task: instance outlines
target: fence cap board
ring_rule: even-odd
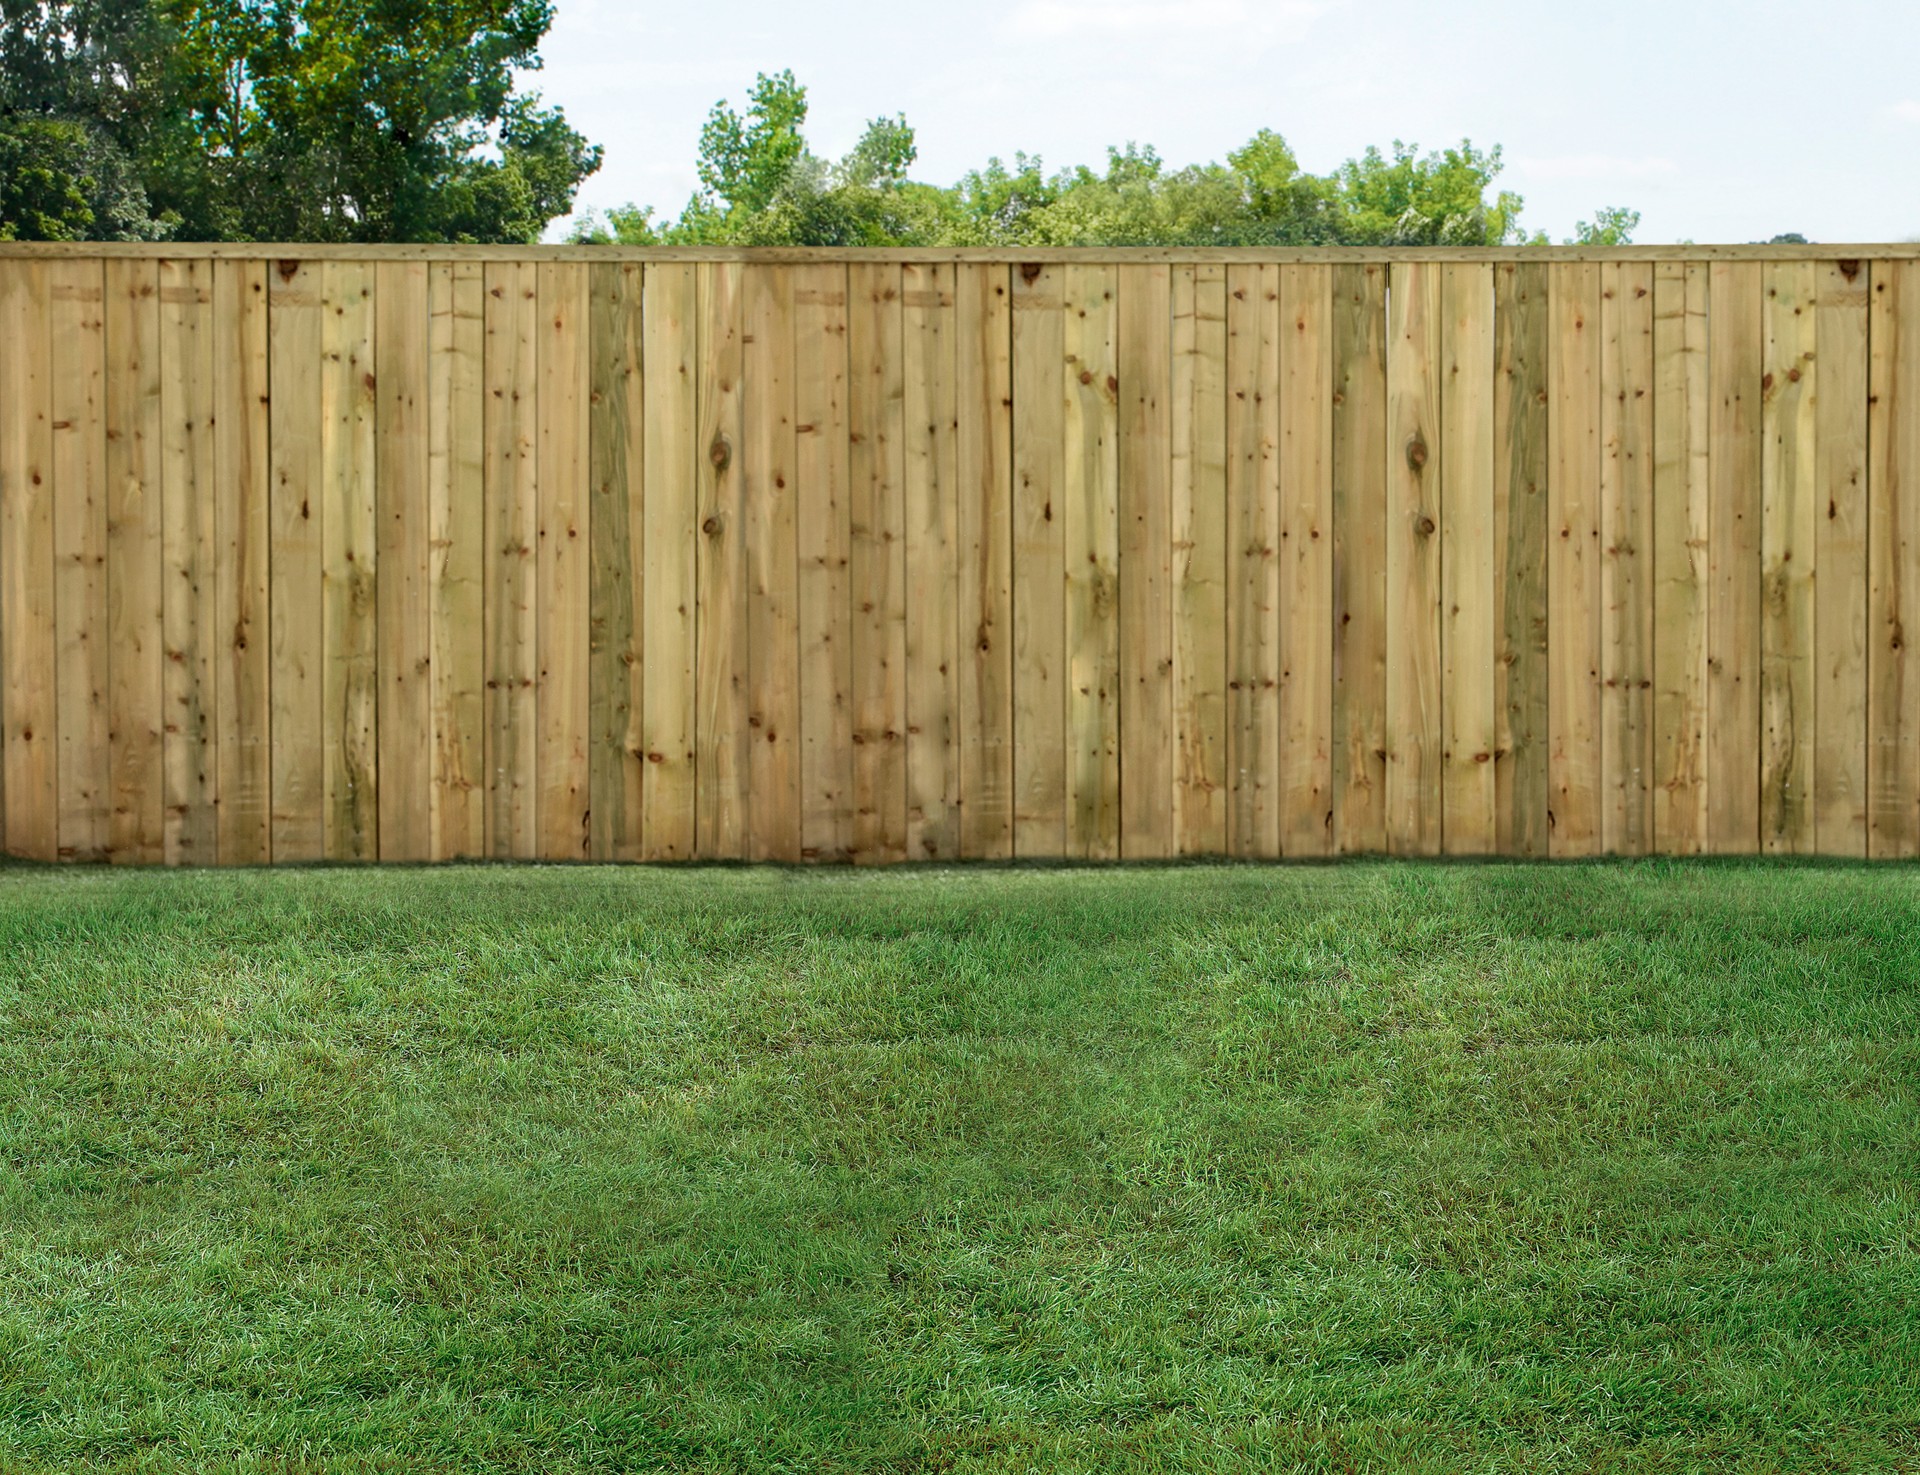
[[[1446,247],[1102,247],[1098,248],[756,247],[643,247],[575,244],[507,245],[300,243],[84,242],[0,242],[0,260],[77,258],[416,261],[742,262],[770,264],[807,264],[820,262],[1051,264],[1096,263],[1135,264],[1282,264],[1297,263],[1386,264],[1420,262],[1593,262],[1836,261],[1920,259],[1920,241],[1891,243]]]

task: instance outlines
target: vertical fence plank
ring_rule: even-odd
[[[189,258],[163,261],[160,266],[163,433],[163,621],[166,658],[164,752],[166,857],[169,864],[211,865],[218,859],[215,739],[220,719],[214,680],[217,613],[214,604],[217,553],[214,518],[215,335],[211,261]]]
[[[162,733],[162,650],[160,492],[160,365],[158,351],[157,263],[117,257],[104,266],[106,374],[103,396],[105,422],[106,548],[109,798],[108,857],[117,863],[151,863],[164,859],[160,772]]]
[[[1707,778],[1705,767],[1707,688],[1709,421],[1708,344],[1708,273],[1704,264],[1673,262],[1656,266],[1653,533],[1654,562],[1652,815],[1651,840],[1657,852],[1695,854],[1705,845]]]
[[[484,277],[485,525],[485,623],[487,820],[485,849],[490,857],[529,859],[539,854],[535,822],[537,649],[536,522],[537,310],[534,268],[516,263],[488,263]]]
[[[1169,267],[1153,265],[1119,268],[1117,346],[1120,408],[1118,460],[1119,560],[1121,854],[1131,858],[1164,858],[1176,852],[1176,820],[1171,593],[1171,367],[1172,287]]]
[[[0,803],[3,807],[4,835],[0,850],[28,859],[56,860],[59,844],[54,497],[48,366],[50,348],[49,265],[45,261],[14,260],[0,263],[0,341],[10,350],[0,354],[0,507]]]
[[[1821,263],[1816,270],[1818,392],[1816,398],[1818,458],[1813,498],[1815,595],[1813,820],[1814,848],[1825,854],[1863,856],[1866,852],[1867,790],[1867,539],[1868,273],[1860,261]]]
[[[1762,486],[1763,268],[1757,261],[1722,262],[1710,266],[1709,343],[1710,413],[1708,692],[1706,769],[1708,782],[1707,848],[1718,853],[1754,853],[1759,843]]]
[[[1224,265],[1201,263],[1172,267],[1170,466],[1174,780],[1174,854],[1218,855],[1227,849],[1227,679],[1226,360],[1227,274]]]
[[[597,860],[637,860],[643,855],[643,789],[646,668],[644,658],[645,556],[641,510],[641,472],[645,455],[642,319],[643,268],[637,263],[603,262],[591,266],[589,321],[590,646],[589,856]]]
[[[105,412],[104,273],[99,260],[61,259],[50,262],[50,425],[55,569],[56,693],[58,748],[58,854],[62,859],[99,860],[109,853],[111,798],[108,729],[107,487],[105,480]]]
[[[646,425],[641,517],[644,560],[643,666],[647,674],[643,737],[643,856],[650,860],[682,860],[694,855],[697,847],[696,624],[698,559],[705,541],[699,529],[702,453],[698,402],[699,298],[696,269],[688,264],[648,264],[643,275],[644,393]]]
[[[1442,607],[1442,842],[1449,854],[1487,854],[1497,847],[1498,694],[1495,681],[1498,640],[1494,424],[1496,386],[1493,271],[1479,265],[1447,264],[1441,280],[1442,348],[1440,478],[1440,526]]]
[[[1015,759],[1014,848],[1019,857],[1058,857],[1066,854],[1067,653],[1065,599],[1065,457],[1063,447],[1065,398],[1060,385],[1065,354],[1064,271],[1056,267],[1021,265],[1013,273],[1011,318],[1013,499],[1012,588]]]
[[[1226,370],[1228,567],[1227,638],[1228,662],[1227,767],[1229,776],[1228,849],[1241,857],[1272,857],[1280,855],[1279,570],[1280,499],[1279,478],[1280,334],[1277,267],[1232,265],[1228,271]]]
[[[1564,263],[1552,269],[1550,333],[1549,642],[1549,729],[1550,853],[1557,857],[1593,855],[1601,845],[1601,748],[1599,691],[1600,519],[1601,267],[1591,263]]]
[[[324,856],[325,753],[322,740],[324,625],[322,611],[324,498],[322,494],[324,430],[321,393],[325,304],[324,267],[318,263],[283,260],[270,264],[270,528],[272,541],[270,593],[271,848],[274,862],[314,861]]]
[[[1548,851],[1547,491],[1548,487],[1548,269],[1544,263],[1502,263],[1495,267],[1493,433],[1495,599],[1495,849],[1504,855],[1541,856]]]
[[[1868,850],[1873,857],[1888,858],[1920,855],[1920,657],[1914,654],[1920,631],[1920,261],[1879,261],[1871,267],[1868,507],[1869,590],[1868,661]]]
[[[361,262],[331,261],[323,267],[321,528],[322,534],[324,849],[331,860],[372,860],[378,856],[376,473],[375,285],[372,267]]]
[[[1333,715],[1332,419],[1330,397],[1333,334],[1332,269],[1317,265],[1291,265],[1278,269],[1281,366],[1279,416],[1280,524],[1279,528],[1280,848],[1289,857],[1327,854],[1332,847]]]
[[[1387,556],[1386,822],[1388,847],[1398,854],[1438,854],[1442,841],[1441,579],[1439,521],[1441,505],[1442,267],[1430,264],[1394,265],[1389,299],[1388,362],[1389,402]]]
[[[1606,853],[1637,855],[1648,850],[1651,822],[1652,726],[1652,591],[1653,287],[1651,266],[1638,263],[1609,263],[1602,268],[1601,337],[1599,607],[1600,629],[1601,847]]]
[[[432,858],[433,686],[432,680],[429,335],[428,266],[421,261],[382,261],[375,266],[376,504],[377,743],[379,779],[379,857],[387,861],[422,861]]]
[[[1332,406],[1334,561],[1334,804],[1336,848],[1346,853],[1386,850],[1387,511],[1388,406],[1386,328],[1386,267],[1354,264],[1335,268]]]
[[[588,844],[591,534],[588,480],[588,285],[586,264],[549,260],[538,264],[536,285],[539,319],[537,374],[539,412],[537,444],[538,736],[538,826],[540,855],[551,860],[585,859]]]
[[[1064,267],[1064,479],[1067,683],[1067,855],[1108,860],[1119,855],[1118,401],[1115,268],[1101,264]]]
[[[905,576],[906,580],[907,854],[909,859],[946,859],[958,856],[962,801],[955,738],[959,670],[955,562],[958,542],[956,480],[955,300],[953,266],[943,264],[909,264],[902,267]]]
[[[960,853],[972,858],[1003,859],[1014,854],[1014,779],[1012,551],[1012,345],[1010,271],[1003,265],[963,264],[956,268],[957,535],[960,564],[957,588],[960,673],[957,723],[962,803]]]
[[[1814,813],[1811,805],[1817,724],[1815,709],[1814,565],[1819,468],[1817,443],[1817,263],[1798,261],[1768,264],[1764,284],[1765,355],[1762,380],[1761,679],[1762,738],[1760,799],[1761,847],[1771,853],[1806,853],[1814,848]]]
[[[487,853],[485,586],[488,560],[486,520],[485,285],[481,262],[434,262],[429,278],[429,544],[432,760],[431,778],[432,852],[435,859],[478,857]]]
[[[737,858],[745,854],[748,772],[746,688],[749,673],[746,643],[744,541],[742,376],[744,369],[742,269],[733,263],[703,264],[697,272],[699,464],[699,558],[696,574],[696,732],[697,854],[704,858]]]
[[[795,460],[798,474],[796,524],[800,704],[799,725],[800,843],[805,860],[845,861],[852,846],[852,703],[849,504],[847,270],[843,263],[794,268]]]

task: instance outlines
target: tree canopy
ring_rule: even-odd
[[[539,68],[538,47],[553,19],[549,0],[0,0],[0,236],[17,238],[368,241],[531,241],[571,208],[578,183],[598,166],[601,152],[568,125],[563,112],[516,88],[515,73]]]
[[[902,116],[876,118],[844,159],[821,159],[806,142],[807,92],[790,71],[759,75],[742,111],[717,103],[699,137],[698,190],[677,217],[661,220],[650,207],[629,205],[577,222],[574,239],[632,244],[849,245],[1494,245],[1546,240],[1521,228],[1522,198],[1494,186],[1502,167],[1501,149],[1479,150],[1469,141],[1435,152],[1397,141],[1388,152],[1372,147],[1326,176],[1306,171],[1280,133],[1264,129],[1219,162],[1170,168],[1152,147],[1111,148],[1104,169],[1084,166],[1048,172],[1040,158],[1017,153],[1011,165],[995,157],[948,188],[914,181],[908,172],[916,157],[914,132]],[[1608,206],[1578,228],[1576,239],[1601,245],[1628,241],[1640,217],[1632,210]]]

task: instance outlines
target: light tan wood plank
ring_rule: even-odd
[[[1227,849],[1227,667],[1226,366],[1227,272],[1218,265],[1184,265],[1171,268],[1171,388],[1170,441],[1172,678],[1174,722],[1174,853],[1184,855],[1219,855]]]
[[[643,515],[644,584],[643,663],[646,675],[643,740],[644,856],[651,860],[687,860],[696,849],[696,575],[702,537],[699,530],[700,431],[697,404],[698,294],[694,269],[689,266],[648,266],[644,276],[645,408]]]
[[[1548,361],[1550,280],[1545,265],[1531,262],[1495,266],[1494,480],[1495,636],[1495,849],[1506,855],[1541,856],[1548,852],[1547,504],[1549,433]]]
[[[1335,846],[1344,853],[1386,850],[1387,529],[1388,399],[1386,325],[1386,267],[1341,265],[1334,273],[1333,422],[1334,598],[1334,786]]]
[[[1442,842],[1448,854],[1477,855],[1493,852],[1497,844],[1498,636],[1494,422],[1496,394],[1493,272],[1478,264],[1442,267],[1440,520],[1442,604]]]
[[[1817,323],[1818,270],[1813,263],[1789,263],[1766,267],[1762,401],[1761,787],[1760,792],[1761,848],[1769,853],[1807,853],[1816,848],[1812,791],[1816,748],[1814,586],[1819,481]]]
[[[1601,847],[1607,854],[1645,854],[1651,843],[1653,587],[1653,473],[1654,401],[1653,282],[1651,266],[1628,262],[1601,266],[1601,302],[1600,623]]]
[[[324,434],[321,391],[326,309],[323,264],[285,260],[269,266],[270,408],[270,696],[272,751],[271,848],[275,863],[317,861],[325,856],[324,815],[326,785],[322,712],[325,622],[323,615]]]
[[[696,716],[697,782],[696,853],[704,859],[737,859],[746,855],[749,758],[746,695],[748,676],[743,481],[738,461],[742,448],[743,303],[741,270],[728,264],[701,268],[696,278],[698,337],[696,358],[699,467],[697,510],[701,535],[696,578]]]
[[[1333,328],[1331,268],[1304,265],[1279,268],[1279,313],[1281,346],[1280,447],[1280,787],[1281,851],[1288,856],[1320,856],[1333,848],[1333,704],[1332,415],[1331,392]]]
[[[590,464],[591,588],[590,651],[589,854],[594,860],[638,860],[644,855],[644,718],[647,674],[644,657],[645,559],[641,476],[645,455],[642,267],[625,262],[590,266]]]
[[[1113,859],[1120,854],[1118,530],[1118,414],[1116,270],[1088,264],[1063,271],[1064,323],[1063,484],[1067,674],[1067,854],[1074,858]]]
[[[1653,847],[1662,854],[1697,854],[1706,843],[1706,772],[1709,447],[1708,278],[1705,266],[1678,262],[1655,267],[1655,357],[1653,743],[1651,783]]]
[[[1118,449],[1120,741],[1121,853],[1128,858],[1162,859],[1176,853],[1175,736],[1172,634],[1172,285],[1169,267],[1122,267],[1117,274]]]
[[[51,484],[53,497],[59,812],[57,849],[61,859],[101,860],[109,854],[112,781],[110,770],[107,562],[104,276],[100,261],[78,259],[49,262]]]
[[[1550,350],[1549,627],[1549,853],[1557,858],[1592,855],[1601,848],[1600,616],[1601,592],[1601,339],[1603,335],[1600,268],[1588,264],[1557,265],[1550,279]]]
[[[1012,274],[1011,347],[1013,398],[1012,616],[1013,620],[1014,850],[1021,858],[1051,858],[1066,855],[1067,652],[1065,598],[1065,397],[1060,388],[1065,354],[1064,277],[1057,269],[1017,267]]]
[[[114,259],[105,264],[105,350],[108,367],[104,382],[108,657],[108,708],[110,779],[108,855],[116,863],[154,863],[164,858],[161,765],[163,719],[160,490],[160,382],[157,263]]]
[[[1920,629],[1920,265],[1877,261],[1871,266],[1868,505],[1869,593],[1868,664],[1868,849],[1876,859],[1920,855],[1920,657],[1914,652]]]
[[[57,726],[54,495],[49,369],[49,262],[12,260],[0,268],[0,334],[9,351],[0,354],[0,677],[0,803],[3,807],[0,850],[27,859],[54,861],[59,851],[58,734]]]
[[[379,857],[386,861],[418,862],[433,858],[433,631],[431,601],[430,353],[428,265],[423,262],[390,262],[375,267],[376,598],[377,696],[377,747],[380,784]]]
[[[537,286],[540,326],[538,353],[538,647],[540,672],[538,698],[538,822],[541,855],[550,860],[583,860],[588,854],[591,570],[591,510],[588,475],[589,397],[587,350],[588,286],[586,265],[554,262],[540,265]]]
[[[1761,550],[1762,535],[1761,452],[1763,354],[1763,271],[1757,262],[1715,264],[1710,274],[1709,333],[1710,419],[1708,673],[1706,768],[1708,788],[1707,848],[1717,853],[1753,853],[1759,846]]]
[[[1227,642],[1228,662],[1227,764],[1229,777],[1228,846],[1230,853],[1248,857],[1277,857],[1280,852],[1280,500],[1279,473],[1280,333],[1277,268],[1245,266],[1228,272],[1226,387],[1228,566]]]
[[[484,267],[477,262],[434,263],[430,269],[429,430],[431,689],[433,758],[431,779],[432,845],[435,859],[479,858],[487,853],[485,588],[487,575],[485,342],[486,335]]]
[[[907,590],[905,636],[906,683],[907,855],[910,859],[953,859],[960,854],[962,796],[957,748],[959,646],[956,568],[959,543],[955,284],[951,265],[914,265],[901,268],[904,432],[904,565]]]
[[[489,265],[484,280],[485,516],[485,665],[487,700],[485,760],[487,793],[486,852],[490,857],[531,859],[540,852],[536,811],[538,744],[537,708],[539,591],[538,586],[538,383],[537,342],[540,335],[536,274],[529,266]]]
[[[1443,267],[1414,265],[1393,269],[1389,299],[1388,355],[1387,554],[1386,833],[1388,848],[1396,854],[1432,855],[1442,846],[1442,598],[1439,520],[1442,513],[1440,419],[1443,384]]]
[[[1815,549],[1814,750],[1812,801],[1816,850],[1829,855],[1865,856],[1867,839],[1867,668],[1868,616],[1867,501],[1869,341],[1868,271],[1860,261],[1840,261],[1817,266],[1817,482],[1814,493]]]
[[[1010,274],[1005,267],[968,264],[956,268],[956,448],[960,662],[956,727],[962,804],[960,852],[970,858],[1003,859],[1013,855],[1015,775],[1012,565],[1013,456],[1012,445],[1012,344]]]
[[[899,268],[858,266],[849,271],[849,370],[851,651],[853,682],[853,858],[860,863],[898,862],[907,856],[905,515],[905,439],[902,319]]]

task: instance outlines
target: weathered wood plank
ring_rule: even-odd
[[[1761,550],[1761,405],[1763,366],[1763,271],[1757,262],[1716,263],[1710,273],[1709,339],[1710,415],[1708,674],[1705,766],[1708,785],[1706,849],[1719,853],[1753,853],[1759,846]]]
[[[589,406],[587,337],[588,285],[586,264],[542,262],[536,284],[539,317],[537,478],[538,568],[538,826],[540,855],[551,860],[583,860],[588,852],[591,532],[588,466]]]
[[[1440,539],[1442,446],[1440,442],[1443,348],[1442,267],[1426,265],[1395,266],[1389,295],[1386,574],[1388,602],[1386,716],[1386,836],[1389,849],[1398,854],[1432,855],[1442,846],[1442,599]]]
[[[743,484],[739,458],[743,450],[742,374],[744,369],[742,272],[730,263],[700,267],[696,278],[698,331],[697,392],[699,472],[697,508],[701,533],[696,579],[696,759],[697,785],[696,854],[707,859],[741,858],[746,852],[748,792],[746,685],[748,679]]]
[[[161,405],[156,262],[112,260],[104,264],[106,373],[104,385],[108,681],[108,738],[110,773],[108,857],[115,862],[154,863],[164,858],[161,781],[162,669],[160,482],[159,450]]]
[[[1765,355],[1762,380],[1761,681],[1762,738],[1760,800],[1761,848],[1770,853],[1808,853],[1815,848],[1815,818],[1811,801],[1816,750],[1814,588],[1819,470],[1818,452],[1817,269],[1813,262],[1768,265],[1764,285]]]
[[[750,811],[747,855],[754,860],[798,861],[801,853],[797,585],[793,323],[789,266],[749,267],[746,278],[744,505],[745,509],[749,672],[748,699]]]
[[[1495,373],[1493,386],[1495,617],[1495,849],[1506,855],[1543,856],[1548,852],[1548,724],[1547,557],[1549,276],[1542,263],[1505,263],[1494,268]]]
[[[270,598],[271,845],[275,863],[315,861],[325,856],[325,755],[322,714],[325,622],[323,616],[324,431],[321,392],[326,308],[323,264],[286,260],[270,265],[270,529],[272,542]],[[156,358],[154,430],[157,434],[158,364]],[[147,453],[158,472],[157,441]],[[142,309],[136,306],[128,326],[140,321]],[[147,312],[157,329],[157,307]]]
[[[431,774],[432,852],[436,859],[479,857],[487,853],[485,586],[488,566],[486,511],[485,281],[480,263],[438,262],[430,268],[429,432],[431,687],[433,761]]]
[[[1592,855],[1601,848],[1600,617],[1601,338],[1603,333],[1600,268],[1586,264],[1556,265],[1550,279],[1550,346],[1549,629],[1549,795],[1550,853],[1556,857]]]
[[[0,267],[0,339],[10,350],[0,354],[0,678],[0,850],[28,859],[53,861],[59,850],[58,737],[57,727],[54,497],[49,380],[49,262],[11,260]]]
[[[1907,262],[1876,262],[1871,266],[1868,505],[1869,592],[1868,657],[1868,849],[1876,859],[1920,855],[1920,654],[1920,484],[1920,266]]]
[[[904,464],[905,442],[902,318],[899,267],[858,265],[849,270],[849,402],[851,650],[854,700],[853,757],[853,859],[863,863],[883,863],[907,858],[905,634],[906,625]]]
[[[376,545],[377,741],[379,780],[379,857],[385,861],[419,862],[433,858],[433,628],[431,616],[432,507],[430,490],[429,281],[425,262],[382,262],[375,266],[376,452]]]
[[[800,706],[799,753],[801,853],[804,860],[847,861],[852,849],[852,689],[849,574],[850,570],[847,268],[840,263],[793,268],[796,462],[798,475],[796,519]]]
[[[1281,364],[1279,419],[1280,526],[1279,530],[1280,846],[1286,856],[1318,856],[1331,852],[1333,841],[1333,697],[1332,376],[1333,314],[1331,268],[1293,264],[1278,271]]]
[[[1814,669],[1815,745],[1812,798],[1815,849],[1826,855],[1865,856],[1867,836],[1867,665],[1868,587],[1866,482],[1868,450],[1869,316],[1868,271],[1858,260],[1821,264],[1817,270],[1817,483],[1814,490],[1815,552]]]
[[[1279,683],[1280,521],[1279,453],[1280,335],[1277,267],[1240,267],[1228,271],[1226,366],[1226,499],[1228,530],[1227,685],[1228,850],[1243,857],[1277,857],[1280,851],[1281,796]]]
[[[215,682],[217,542],[214,515],[215,336],[211,262],[169,260],[160,265],[160,313],[163,411],[162,463],[164,683],[165,715],[163,750],[166,861],[173,865],[212,865],[218,860],[218,798],[215,744],[219,720]]]
[[[539,330],[536,276],[531,267],[489,264],[485,275],[484,334],[485,457],[483,471],[486,516],[485,611],[487,855],[497,858],[532,859],[540,853],[536,819],[538,650],[537,357]]]
[[[699,296],[695,268],[684,265],[648,265],[644,277],[644,381],[645,411],[643,511],[644,586],[643,659],[647,687],[643,718],[644,857],[651,860],[684,860],[696,854],[696,762],[697,574],[704,538],[699,529],[702,455],[698,401]]]
[[[1063,271],[1064,321],[1063,484],[1067,677],[1067,855],[1078,858],[1111,859],[1119,855],[1118,421],[1116,341],[1116,276],[1113,268],[1088,264]]]
[[[1059,270],[1021,266],[1013,271],[1011,314],[1013,504],[1012,509],[1012,613],[1013,623],[1014,851],[1023,858],[1048,858],[1066,855],[1067,656],[1065,598],[1065,398],[1061,382],[1065,357],[1064,278]]]
[[[374,278],[371,266],[340,260],[324,265],[321,386],[322,614],[322,739],[324,758],[324,854],[330,860],[374,860],[379,856],[376,477],[377,447]]]
[[[1651,840],[1653,588],[1652,584],[1654,388],[1653,283],[1651,266],[1638,263],[1602,265],[1601,337],[1599,618],[1600,626],[1601,849],[1610,854],[1643,855]]]
[[[959,855],[962,799],[956,737],[959,671],[956,555],[958,547],[956,329],[953,267],[946,265],[902,266],[902,302],[905,576],[907,589],[905,639],[906,678],[907,856],[911,859],[950,859]]]
[[[1226,268],[1215,265],[1185,265],[1171,268],[1171,596],[1174,733],[1174,853],[1184,855],[1217,855],[1227,850],[1227,721],[1226,316]]]
[[[1388,425],[1385,266],[1339,266],[1334,272],[1334,335],[1332,379],[1334,571],[1334,824],[1336,849],[1347,853],[1386,850],[1387,531]]]
[[[104,275],[100,261],[80,259],[49,262],[50,441],[53,513],[56,649],[56,718],[58,741],[58,855],[63,859],[100,860],[109,854],[112,779],[109,764],[109,652],[107,590],[107,517],[105,388]]]
[[[645,456],[642,267],[629,263],[597,263],[589,269],[589,463],[591,548],[589,814],[589,856],[597,860],[638,860],[644,854],[644,726],[646,671],[644,656],[645,556],[642,516],[642,472]]]
[[[1117,347],[1120,408],[1118,460],[1119,564],[1121,854],[1129,858],[1164,858],[1176,853],[1175,711],[1173,703],[1172,596],[1172,281],[1168,266],[1121,267],[1115,277],[1118,296]]]
[[[1705,846],[1707,786],[1706,772],[1709,447],[1708,276],[1704,265],[1662,262],[1655,270],[1655,436],[1653,508],[1654,581],[1651,844],[1664,854],[1696,854]]]
[[[1497,843],[1498,692],[1495,683],[1498,636],[1494,423],[1496,393],[1493,271],[1478,265],[1448,265],[1441,278],[1440,523],[1442,608],[1442,846],[1448,854],[1476,855],[1493,852]]]
[[[1012,447],[1012,344],[1010,274],[1005,267],[966,264],[956,268],[956,404],[959,417],[956,445],[958,556],[957,604],[961,647],[956,728],[962,804],[960,852],[970,858],[1003,859],[1013,855],[1015,775],[1012,565],[1013,454]]]

